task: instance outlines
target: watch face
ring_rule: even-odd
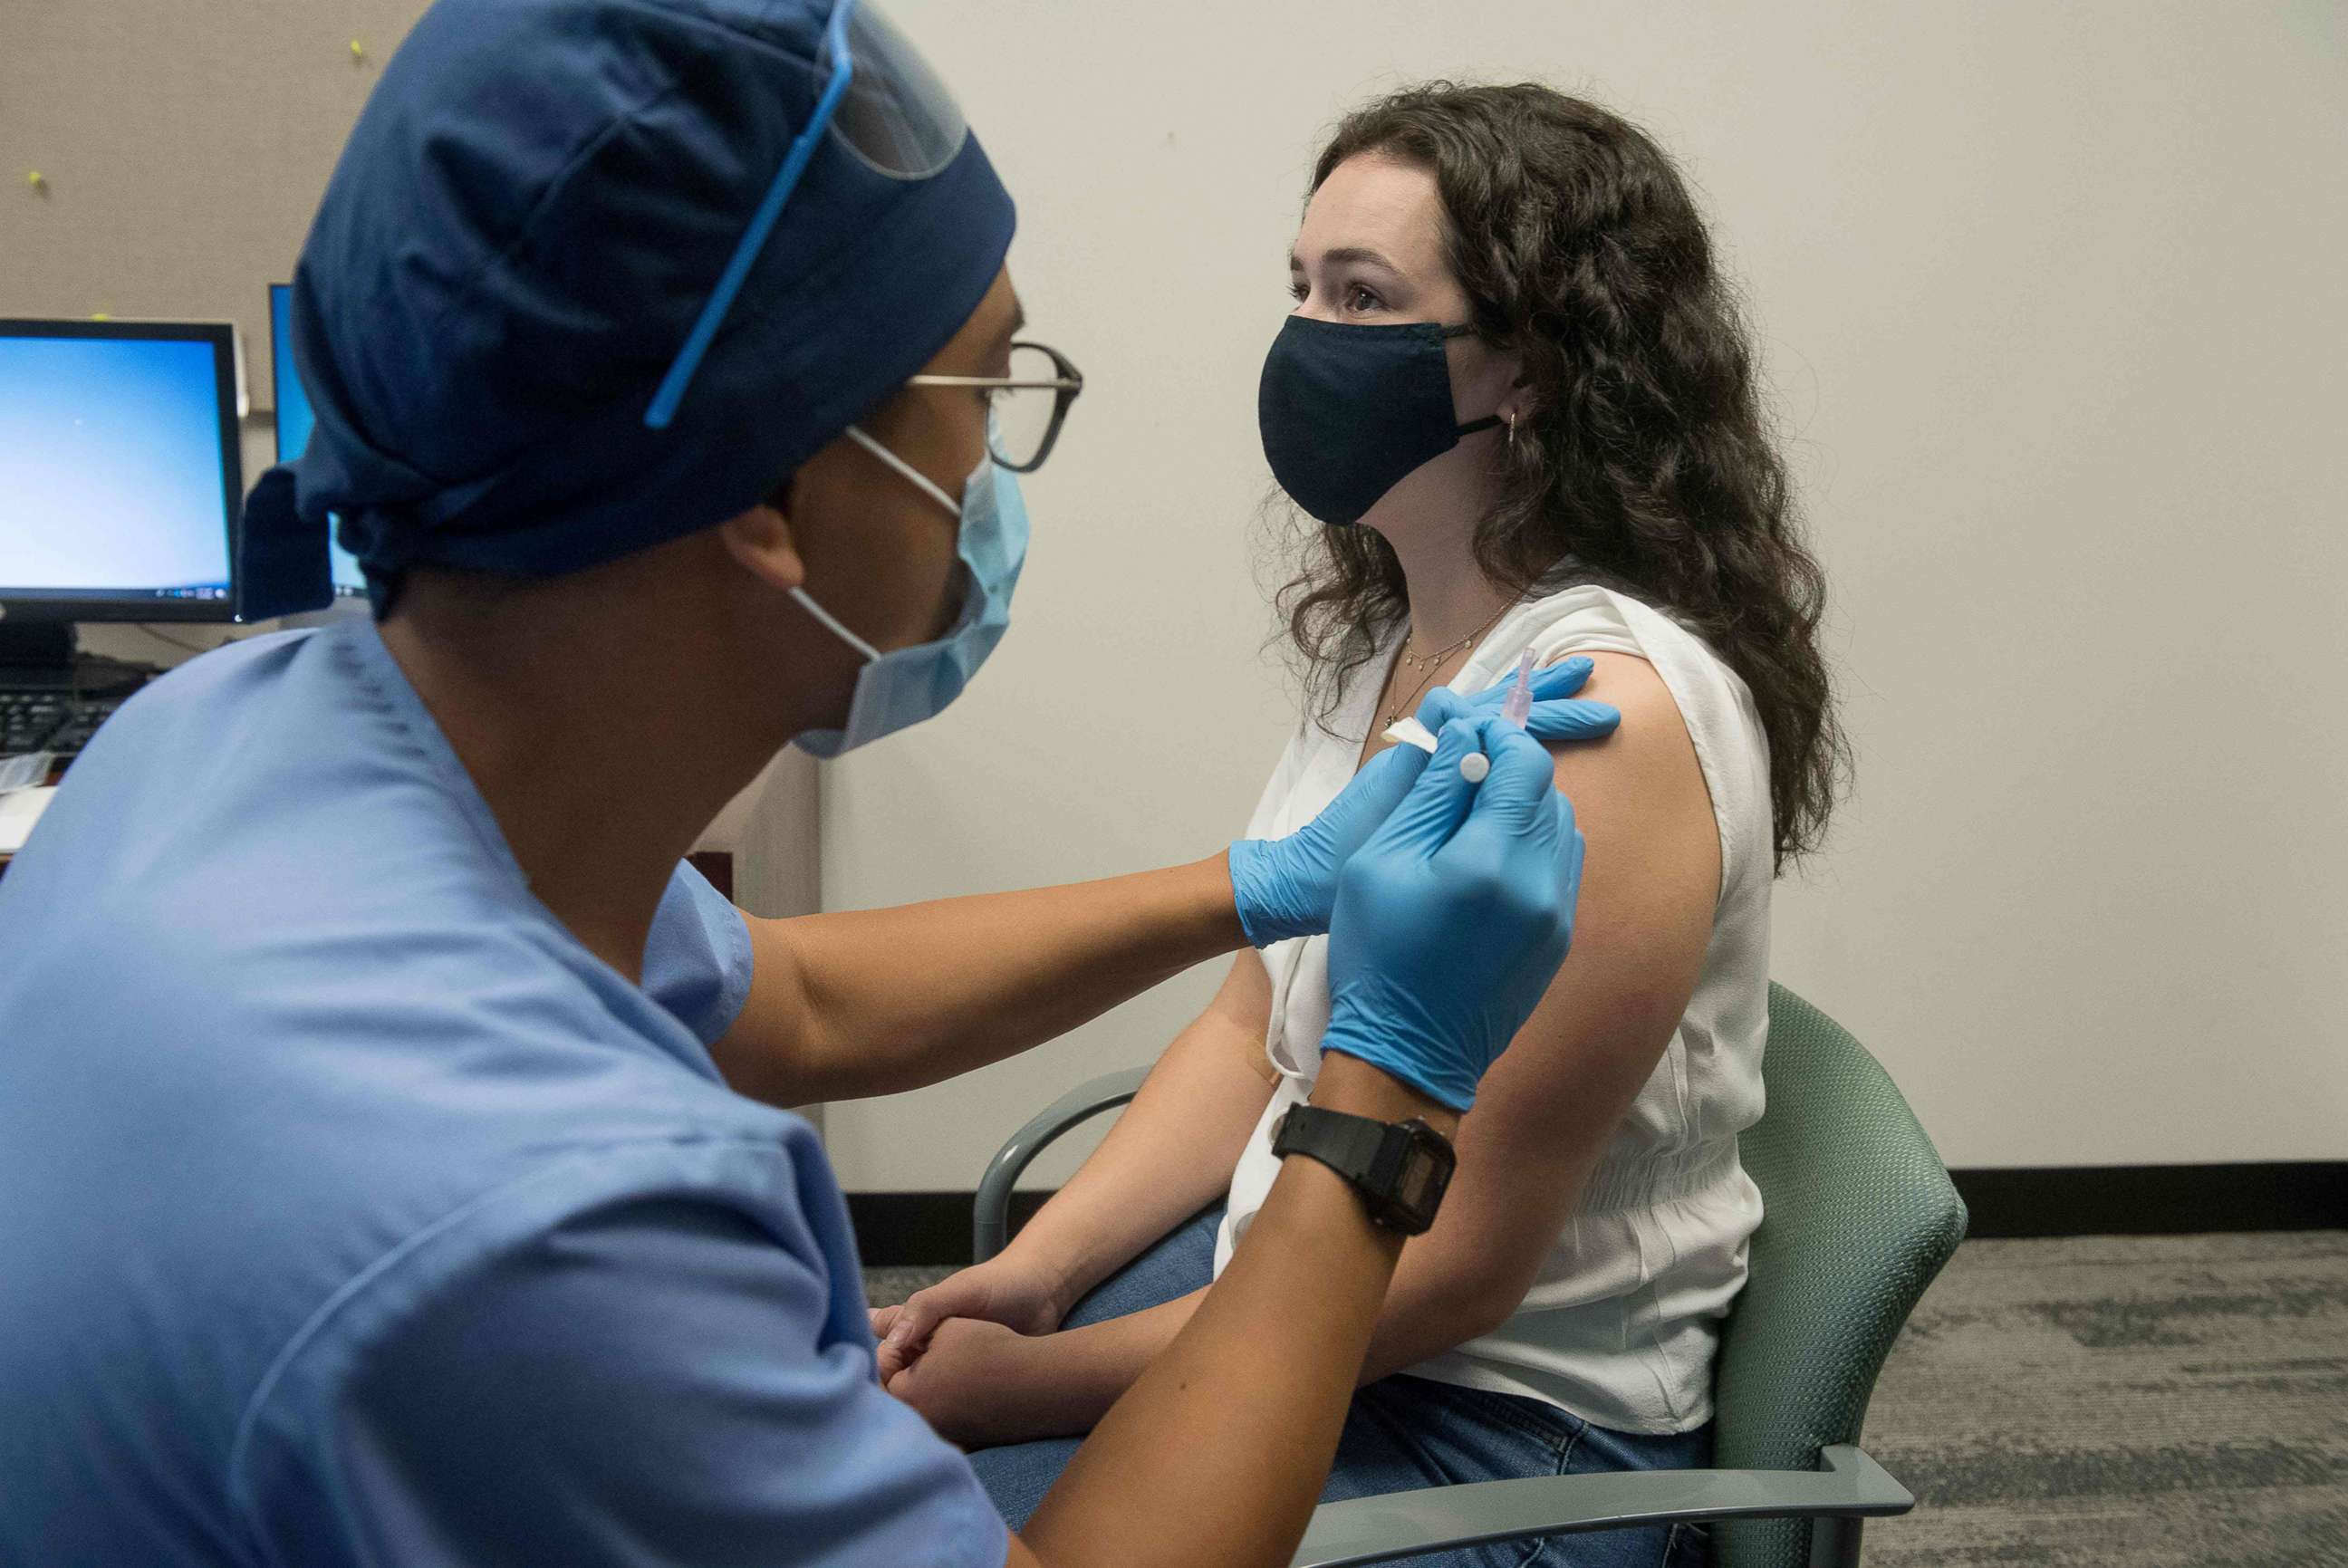
[[[1395,1196],[1401,1206],[1415,1212],[1424,1212],[1435,1196],[1437,1161],[1421,1152],[1407,1161],[1397,1186]]]

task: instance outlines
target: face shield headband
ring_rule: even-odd
[[[646,427],[666,428],[819,145],[826,135],[880,174],[907,181],[930,179],[951,164],[967,138],[967,126],[952,95],[922,57],[874,4],[839,0],[826,26],[815,71],[822,88],[807,126],[799,132],[643,417]]]

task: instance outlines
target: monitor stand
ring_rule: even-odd
[[[0,689],[57,689],[101,696],[136,689],[159,672],[151,667],[79,652],[77,628],[71,622],[30,622],[0,620]]]

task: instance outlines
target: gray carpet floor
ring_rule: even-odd
[[[2348,1232],[2291,1233],[1968,1243],[1921,1302],[1885,1367],[1872,1404],[1865,1445],[1920,1495],[1917,1513],[1869,1528],[1872,1568],[2136,1564],[2154,1568],[2284,1564],[2348,1568]]]
[[[1868,1528],[1869,1568],[2348,1568],[2348,1231],[2292,1233],[1975,1242],[1965,1244],[1922,1301],[1887,1363],[1873,1401],[1865,1445],[1920,1496],[1917,1512]],[[945,1271],[869,1270],[866,1287],[875,1305],[899,1300]]]

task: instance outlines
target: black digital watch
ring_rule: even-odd
[[[1342,1175],[1362,1194],[1374,1222],[1410,1236],[1425,1233],[1432,1224],[1456,1166],[1456,1153],[1448,1140],[1419,1118],[1392,1123],[1300,1103],[1288,1109],[1274,1128],[1272,1147],[1276,1157],[1298,1152],[1312,1157]]]

